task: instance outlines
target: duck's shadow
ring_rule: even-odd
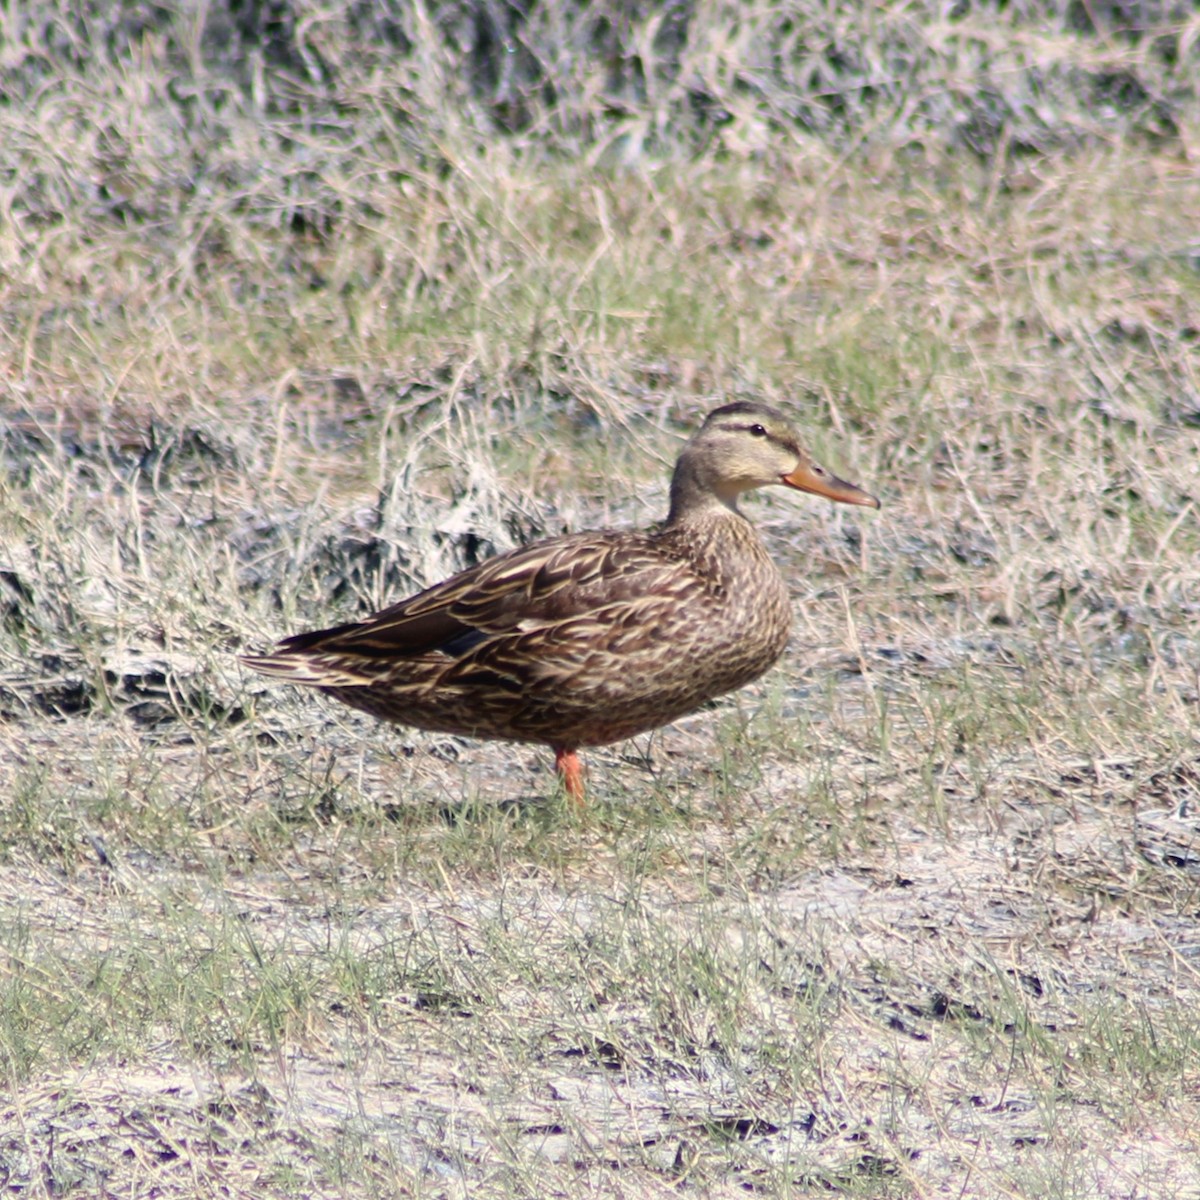
[[[529,794],[491,801],[477,798],[443,803],[437,807],[436,813],[446,825],[456,827],[468,824],[477,824],[482,820],[499,818],[514,824],[528,818],[544,823],[562,813],[565,807],[561,798],[552,794]]]

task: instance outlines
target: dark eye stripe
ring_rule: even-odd
[[[802,453],[798,446],[787,436],[779,436],[773,432],[760,421],[755,421],[746,423],[721,422],[718,428],[731,432],[742,432],[762,437],[767,441],[798,456]],[[755,429],[761,430],[762,434],[754,434]]]
[[[724,428],[739,431],[762,437],[775,445],[792,452],[798,452],[796,446],[787,438],[778,436],[759,422],[755,422],[747,425],[729,425]]]

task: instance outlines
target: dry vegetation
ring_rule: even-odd
[[[1200,182],[1200,24],[1190,5],[1059,4],[598,6],[180,5],[63,2],[0,12],[0,418],[0,1191],[37,1196],[923,1196],[1164,1199],[1200,1196]],[[234,655],[300,628],[352,617],[477,557],[547,532],[657,519],[675,445],[706,407],[740,394],[791,404],[830,464],[885,498],[879,515],[766,495],[751,504],[794,588],[798,628],[784,663],[758,687],[643,741],[589,755],[594,806],[577,814],[555,797],[545,753],[387,729],[240,671]]]

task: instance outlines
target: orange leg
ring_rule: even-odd
[[[582,766],[575,749],[555,745],[555,766],[564,789],[573,802],[580,805],[584,803],[585,795]]]

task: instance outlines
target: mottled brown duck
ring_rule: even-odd
[[[742,492],[777,484],[848,504],[879,507],[877,499],[816,464],[783,413],[762,403],[735,402],[713,410],[680,454],[671,483],[669,515],[652,531],[598,531],[556,537],[505,553],[447,579],[364,620],[287,638],[271,653],[242,659],[258,672],[319,690],[386,720],[427,730],[484,738],[544,743],[553,748],[563,788],[577,802],[584,794],[578,748],[604,745],[662,726],[759,677],[780,657],[789,636],[792,607],[783,581],[756,530],[737,507]]]

